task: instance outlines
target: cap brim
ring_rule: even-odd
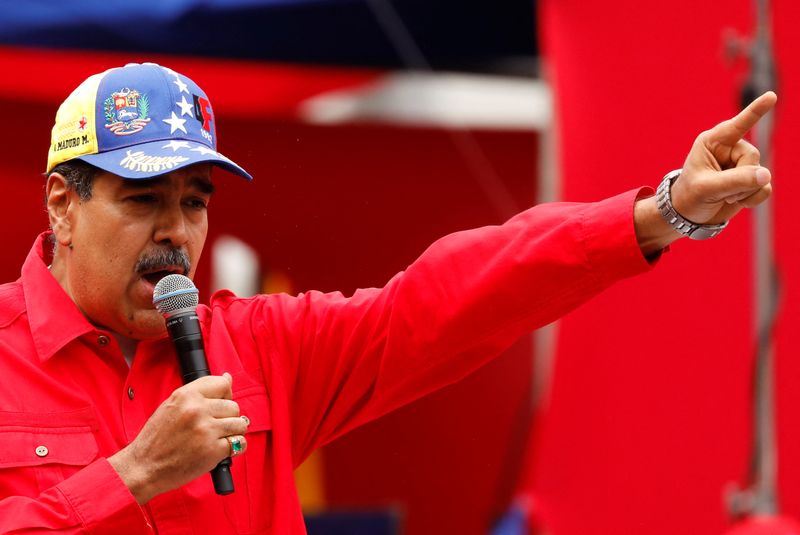
[[[111,173],[127,179],[149,179],[196,163],[210,163],[251,181],[253,177],[237,164],[223,155],[205,145],[196,142],[175,140],[159,140],[97,154],[82,155],[76,158]]]

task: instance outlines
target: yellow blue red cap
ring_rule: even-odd
[[[152,63],[144,63],[115,68],[89,77],[63,102],[57,113],[48,156],[47,173],[59,164],[75,158],[127,179],[146,179],[197,163],[208,162],[248,179],[253,179],[244,169],[217,151],[216,120],[208,96],[192,80],[168,68]]]

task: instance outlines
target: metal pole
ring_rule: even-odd
[[[773,337],[773,330],[778,304],[779,293],[775,265],[773,223],[774,210],[770,200],[756,207],[754,218],[755,288],[757,349],[755,367],[755,406],[754,421],[755,441],[753,465],[753,490],[754,494],[753,513],[775,515],[778,511],[777,480],[777,451],[775,431],[775,359]],[[748,85],[752,88],[752,94],[745,97],[755,96],[774,88],[775,79],[770,26],[771,22],[769,0],[756,0],[757,25],[755,38],[751,51],[751,78]],[[771,139],[773,127],[773,114],[768,114],[755,127],[754,136],[761,153],[761,164],[769,168],[772,160]]]
[[[754,324],[756,336],[756,350],[754,368],[753,449],[751,462],[749,488],[731,496],[731,511],[734,516],[759,515],[776,515],[779,510],[777,484],[778,462],[777,455],[775,409],[775,359],[773,337],[773,330],[778,308],[780,292],[774,253],[773,220],[774,215],[772,202],[768,200],[754,210],[753,226],[754,234],[754,301],[755,305]],[[746,104],[765,91],[774,89],[776,84],[771,33],[771,13],[769,0],[755,0],[756,20],[756,34],[747,51],[750,61],[750,76],[742,91],[742,103]],[[770,167],[772,160],[772,148],[773,114],[769,113],[761,119],[754,129],[753,136],[761,154],[761,166]]]

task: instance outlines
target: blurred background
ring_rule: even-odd
[[[521,340],[502,357],[461,382],[353,432],[320,450],[298,469],[297,479],[311,534],[705,534],[764,529],[763,533],[800,533],[789,519],[800,516],[800,363],[796,358],[800,261],[794,242],[800,225],[791,204],[800,192],[790,161],[800,113],[797,107],[800,5],[790,0],[667,1],[527,0],[170,0],[133,2],[0,0],[0,143],[4,149],[1,281],[13,281],[36,235],[47,227],[42,190],[49,135],[57,105],[88,75],[129,62],[155,61],[191,77],[208,92],[219,123],[220,150],[256,176],[252,184],[219,172],[207,248],[197,277],[202,297],[224,286],[241,293],[342,290],[382,285],[442,234],[501,221],[540,201],[594,201],[643,184],[655,187],[665,173],[680,166],[697,133],[736,113],[744,101],[764,86],[777,90],[780,101],[771,122],[753,135],[774,173],[775,198],[762,212],[739,216],[720,238],[705,243],[677,242],[652,273],[619,284],[557,323]]]

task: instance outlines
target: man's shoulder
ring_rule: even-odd
[[[17,281],[3,284],[0,284],[0,328],[5,327],[16,319],[21,314],[25,311],[25,300],[21,281]]]

